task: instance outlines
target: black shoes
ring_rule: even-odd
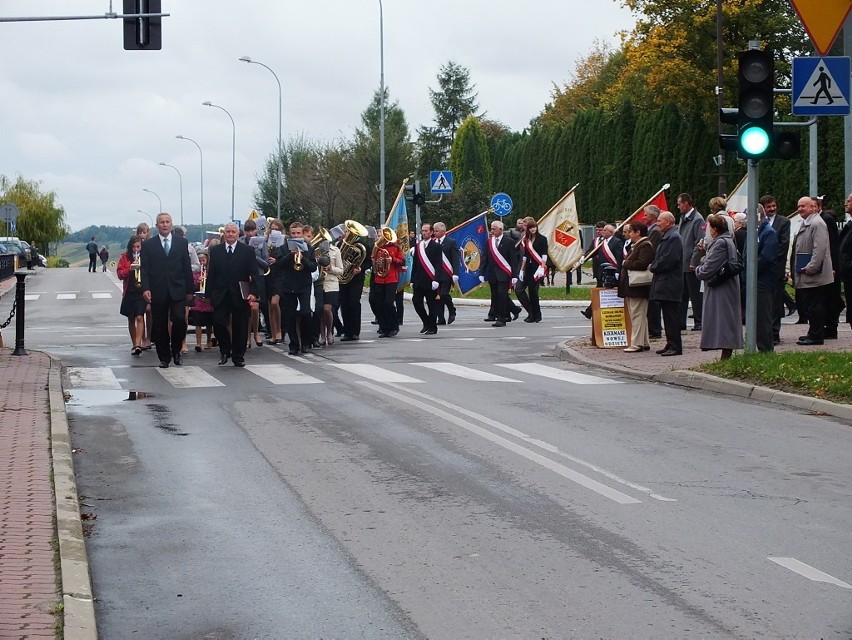
[[[664,348],[656,350],[655,353],[659,355],[661,355],[667,351],[671,350],[668,344]]]
[[[288,355],[294,355],[292,356],[299,355],[299,349],[295,349],[291,348],[288,351]]]
[[[529,316],[524,319],[525,324],[526,323],[533,323],[538,321],[531,316]]]
[[[179,352],[175,352],[172,357],[173,361],[176,366],[181,366],[182,364],[182,354]]]
[[[697,324],[690,330],[693,331],[702,331],[702,326],[701,324]]]
[[[496,321],[490,326],[495,327],[504,327],[506,326],[506,322],[502,321]]]
[[[427,335],[433,335],[437,334],[437,329],[427,329],[424,334]]]
[[[497,319],[496,318],[492,316],[488,316],[483,320],[486,322],[493,322]]]
[[[801,346],[805,346],[824,345],[824,340],[813,339],[807,336],[804,336],[798,340],[796,344]]]
[[[456,318],[456,314],[454,313],[450,313],[447,320],[447,324],[450,325],[454,322]]]
[[[436,323],[438,325],[445,325],[448,323],[443,318],[439,318]]]
[[[356,336],[350,336],[344,335],[340,340],[341,342],[358,341],[360,337]]]
[[[241,359],[239,360],[235,359],[232,364],[236,367],[241,367],[239,368],[245,367],[245,361]]]
[[[161,360],[159,363],[159,368],[165,369],[169,367],[169,362],[164,360]]]
[[[518,318],[520,314],[521,310],[519,307],[518,309],[511,311],[512,319],[516,321]]]
[[[220,358],[218,362],[218,365],[223,366],[221,365],[225,365],[228,363],[229,357],[227,354],[221,354]]]
[[[673,349],[669,349],[664,351],[659,355],[664,356],[678,356],[682,355],[682,351],[677,351]]]
[[[420,331],[419,333],[424,334],[428,331],[428,328],[424,326]]]
[[[592,312],[590,308],[587,308],[583,310],[582,309],[581,314],[588,319],[592,319]]]

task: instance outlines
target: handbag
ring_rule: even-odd
[[[706,284],[711,287],[715,287],[720,285],[738,275],[743,271],[743,264],[735,248],[733,257],[731,257],[731,248],[733,244],[732,242],[727,245],[728,253],[728,260],[718,269],[716,273],[707,280]]]
[[[648,268],[644,270],[627,270],[627,283],[630,287],[649,286],[652,284],[653,274]]]

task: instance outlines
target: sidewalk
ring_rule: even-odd
[[[94,640],[97,636],[87,559],[80,518],[70,442],[60,378],[61,363],[44,353],[30,350],[27,356],[13,356],[14,343],[8,345],[8,333],[6,347],[0,350],[0,413],[2,420],[0,427],[0,523],[0,639],[56,638],[57,630],[64,630],[64,639]],[[17,279],[11,278],[0,283],[2,323],[8,316]]]
[[[609,370],[614,372],[657,382],[673,384],[786,405],[816,413],[834,416],[852,422],[852,404],[842,404],[798,395],[705,374],[689,370],[701,364],[718,360],[720,351],[700,351],[700,332],[684,331],[682,335],[683,341],[683,356],[661,357],[654,350],[664,347],[664,340],[651,341],[651,351],[626,353],[620,348],[601,349],[591,345],[590,338],[580,338],[558,344],[554,350],[559,358]],[[797,337],[807,332],[807,326],[786,321],[782,324],[781,333],[782,343],[775,347],[776,352],[799,351],[813,351],[814,347],[796,346]],[[825,345],[816,348],[823,351],[848,352],[852,363],[852,331],[848,324],[840,324],[837,340],[826,340]]]

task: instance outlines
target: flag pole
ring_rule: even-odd
[[[556,209],[566,198],[572,194],[574,190],[578,187],[580,183],[577,183],[556,202],[542,217],[537,220],[538,224],[540,225],[542,221]]]
[[[404,178],[401,186],[391,208],[390,208],[385,222],[385,226],[389,225],[390,221],[393,216],[400,198],[403,196],[404,189],[409,179],[408,177]]]
[[[493,212],[495,210],[490,207],[489,208],[472,217],[457,225],[451,229],[446,232],[448,234],[467,224],[476,218]]]
[[[670,184],[666,183],[642,205],[632,214],[616,227],[615,232],[622,228],[626,224],[634,217],[641,212],[658,196],[663,192],[670,188]],[[583,264],[601,247],[598,245],[580,259],[574,264]]]
[[[748,178],[748,174],[746,174],[737,184],[726,196],[726,201],[730,196],[730,195],[736,192],[743,184],[747,179]]]

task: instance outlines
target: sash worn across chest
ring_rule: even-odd
[[[510,277],[512,276],[512,272],[511,267],[505,257],[500,252],[496,250],[494,241],[491,238],[488,243],[490,254],[496,265]]]
[[[421,266],[431,279],[435,280],[435,269],[425,252],[426,251],[426,247],[429,241],[420,241],[416,247],[416,255]]]

